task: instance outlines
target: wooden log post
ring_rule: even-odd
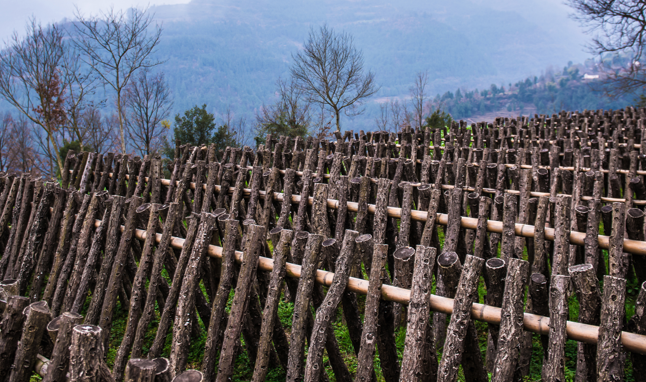
[[[373,238],[375,244],[385,244],[386,242],[387,215],[388,197],[391,182],[387,179],[382,178],[377,181],[377,195],[375,207],[373,230]]]
[[[528,312],[546,317],[549,317],[549,286],[546,277],[540,273],[535,273],[530,276],[529,287],[528,286],[529,297],[532,302],[531,306],[528,306]],[[540,338],[543,351],[543,357],[544,363],[547,358],[547,353],[549,344],[547,335],[541,335]]]
[[[206,381],[202,373],[196,370],[187,370],[178,375],[172,379],[172,382],[202,382]]]
[[[371,186],[371,179],[366,176],[360,178],[360,184],[358,202],[358,208],[357,208],[355,225],[354,227],[356,231],[362,234],[367,234],[369,230],[367,226],[369,218],[368,209],[368,203],[370,196]]]
[[[235,220],[227,220],[222,257],[222,273],[218,290],[212,304],[211,319],[209,323],[208,332],[202,364],[202,372],[207,380],[213,380],[217,353],[220,347],[222,335],[224,331],[226,314],[225,310],[229,295],[235,281],[235,250],[238,244],[241,240],[240,234],[239,223]],[[165,336],[161,336],[162,341],[165,340]],[[161,345],[158,350],[161,351]],[[161,340],[159,342],[163,344]]]
[[[438,258],[438,271],[436,285],[436,294],[444,297],[453,298],[456,292],[457,287],[462,269],[457,252],[443,252]],[[439,312],[433,315],[433,323],[434,337],[438,351],[443,347],[446,336],[447,324],[446,325],[447,315]]]
[[[569,272],[576,290],[577,296],[579,303],[579,316],[578,321],[585,324],[599,325],[601,300],[596,273],[592,264],[581,264],[569,267]],[[596,379],[596,354],[597,348],[595,345],[579,342],[577,353],[576,382],[593,381]]]
[[[65,210],[61,224],[59,239],[54,256],[53,263],[50,270],[47,283],[43,295],[43,300],[51,302],[55,291],[59,274],[69,247],[73,227],[76,217],[75,215],[77,206],[75,194],[68,192]]]
[[[58,315],[63,304],[67,288],[67,282],[72,272],[78,251],[78,244],[82,231],[87,212],[96,213],[97,209],[98,199],[95,205],[91,205],[91,195],[85,195],[73,226],[69,251],[60,269],[60,272],[56,281],[56,285],[51,304],[51,310],[53,315]]]
[[[224,339],[218,369],[217,382],[223,382],[227,381],[232,377],[235,355],[235,346],[239,338],[246,309],[246,301],[253,285],[253,275],[255,275],[260,253],[263,249],[262,243],[265,241],[266,236],[265,227],[254,225],[250,227],[248,246],[245,251],[231,308],[231,312],[224,335]]]
[[[534,225],[535,229],[534,236],[534,260],[531,266],[531,273],[540,273],[549,278],[549,271],[547,265],[547,256],[545,236],[546,217],[549,206],[549,198],[546,196],[541,196],[538,203],[536,219]]]
[[[22,179],[23,187],[19,192],[19,204],[17,200],[14,208],[10,233],[3,258],[7,256],[8,261],[5,273],[3,278],[13,278],[13,272],[14,266],[18,258],[23,237],[26,231],[31,209],[31,205],[34,191],[34,182],[26,177],[28,176],[23,174]]]
[[[0,216],[0,238],[4,238],[7,232],[8,228],[8,224],[12,216],[13,211],[16,201],[16,199],[20,182],[20,178],[16,177],[13,180],[10,188],[5,198],[5,192],[3,192],[4,202],[0,206],[2,209],[2,213]],[[1,244],[0,244],[4,254],[6,249],[4,239]],[[5,191],[6,191],[8,186],[6,184]]]
[[[372,255],[369,282],[369,287],[366,299],[363,330],[361,334],[361,344],[359,352],[357,356],[357,370],[355,380],[359,382],[370,382],[374,373],[374,356],[378,337],[377,330],[382,282],[382,276],[385,272],[384,268],[387,260],[388,246],[384,244],[379,244],[374,247],[374,251]]]
[[[556,219],[554,245],[554,251],[552,265],[552,275],[567,275],[568,262],[569,256],[569,240],[571,223],[570,208],[572,202],[570,196],[559,195],[557,198],[555,215]]]
[[[290,213],[292,209],[292,194],[294,189],[295,175],[295,171],[290,168],[285,171],[283,198],[280,215],[277,223],[276,224],[277,227],[290,228],[291,226],[289,221]]]
[[[608,260],[609,268],[609,275],[612,276],[625,279],[628,275],[629,259],[629,255],[623,252],[623,244],[625,232],[625,221],[626,205],[623,203],[616,202],[612,204],[612,228],[609,240]]]
[[[584,240],[584,259],[585,263],[593,265],[593,266],[597,275],[601,265],[600,258],[600,251],[598,242],[599,228],[599,223],[601,219],[600,204],[600,200],[597,199],[590,201],[588,217],[586,228],[586,234]],[[605,274],[605,264],[603,264],[603,269]]]
[[[67,194],[62,188],[56,187],[54,193],[55,200],[48,227],[43,240],[43,246],[35,268],[34,274],[30,289],[30,295],[32,302],[39,301],[42,294],[42,288],[46,275],[50,273],[54,254],[61,236],[59,233],[62,223],[66,204]]]
[[[429,208],[427,212],[428,217],[424,227],[423,233],[420,241],[420,245],[425,246],[431,246],[433,242],[434,236],[437,236],[436,230],[436,226],[437,214],[440,200],[441,196],[441,189],[433,189],[431,192],[430,202],[429,203]]]
[[[328,238],[332,236],[327,210],[328,185],[321,183],[315,183],[314,188],[312,210],[311,222],[314,233]]]
[[[99,212],[102,208],[104,199],[108,194],[105,192],[98,192],[93,194],[91,202],[80,232],[77,247],[77,252],[73,270],[70,275],[67,286],[67,291],[63,300],[62,311],[71,311],[85,267],[91,248],[92,243],[91,236],[95,227],[95,220]]]
[[[75,154],[76,156],[75,150],[69,150],[66,156],[64,163],[63,171],[61,173],[62,181],[61,179],[61,184],[63,188],[68,188],[70,179],[70,166],[74,167],[73,166],[73,163],[75,159]]]
[[[550,284],[550,292],[549,307],[550,311],[549,342],[546,362],[543,363],[542,374],[543,381],[553,382],[565,380],[564,358],[565,354],[565,343],[567,339],[566,330],[566,326],[569,312],[568,305],[568,298],[570,282],[570,276],[562,275],[553,275]]]
[[[510,194],[504,194],[503,219],[503,230],[501,246],[501,258],[507,262],[508,262],[510,258],[518,258],[523,255],[516,253],[515,242],[515,234],[514,229],[517,216],[517,199],[516,195]]]
[[[157,204],[144,204],[138,208],[140,213],[144,213],[145,208],[149,210],[148,222],[146,230],[146,236],[143,249],[133,283],[125,332],[115,358],[113,369],[113,375],[117,380],[121,380],[126,367],[128,357],[132,348],[136,331],[142,312],[142,302],[146,294],[145,283],[149,277],[153,261],[153,250],[156,243],[156,230],[159,222],[161,205]]]
[[[118,196],[113,196],[109,222],[106,235],[106,243],[103,251],[104,255],[96,282],[93,295],[84,321],[85,324],[94,324],[98,323],[104,298],[119,242],[121,225],[120,220],[125,204],[125,198]]]
[[[463,269],[459,279],[453,310],[447,332],[447,337],[444,345],[445,351],[438,370],[438,381],[456,381],[460,364],[462,363],[466,379],[477,381],[488,381],[487,375],[480,357],[478,348],[470,349],[465,348],[466,343],[477,341],[477,335],[468,342],[467,337],[474,335],[475,330],[469,330],[469,326],[473,326],[470,315],[472,303],[476,301],[478,294],[477,287],[484,259],[467,255]],[[477,352],[476,357],[466,357],[466,353],[473,354],[473,350]],[[463,352],[465,356],[463,361]]]
[[[108,199],[105,204],[105,210],[101,222],[94,235],[85,266],[81,275],[79,283],[76,289],[76,295],[69,312],[79,313],[85,303],[87,298],[87,294],[90,289],[91,282],[97,283],[96,276],[97,271],[100,267],[101,261],[101,253],[105,247],[107,232],[110,227],[111,222],[113,226],[119,223],[111,220],[113,209],[113,199]],[[93,298],[98,298],[99,291],[93,291]]]
[[[451,190],[450,197],[450,201],[448,215],[448,220],[443,251],[454,252],[458,254],[459,258],[463,260],[466,254],[466,248],[464,242],[464,234],[461,228],[462,197],[463,191],[461,188],[456,187]]]
[[[156,365],[155,374],[155,382],[169,382],[172,380],[170,368],[170,363],[168,359],[163,357],[161,358],[154,358],[153,361]]]
[[[27,247],[21,261],[18,265],[17,279],[21,296],[25,294],[31,280],[34,269],[37,264],[40,250],[44,242],[43,240],[47,229],[48,222],[48,218],[50,214],[50,206],[54,200],[54,183],[47,182],[45,187],[41,201],[37,209],[28,237]]]
[[[114,160],[114,153],[109,153],[104,156],[104,162],[102,166],[102,171],[100,179],[95,191],[103,191],[109,184],[109,176],[112,169],[112,164]],[[65,184],[63,184],[63,188],[66,188]]]
[[[489,246],[489,241],[487,235],[487,224],[490,208],[492,203],[491,198],[483,196],[484,197],[480,197],[477,227],[475,234],[473,254],[477,257],[483,258],[486,260],[492,257],[491,249]]]
[[[334,314],[349,280],[349,273],[356,254],[354,250],[355,240],[359,233],[348,229],[345,234],[342,248],[336,263],[334,277],[331,285],[321,306],[317,309],[316,318],[313,325],[312,334],[309,345],[305,374],[305,381],[318,381],[323,368],[322,362],[323,354],[328,335],[334,335],[330,330],[330,321]]]
[[[637,208],[630,208],[626,214],[626,232],[629,239],[640,241],[644,241],[644,217],[645,215],[643,211]],[[632,256],[632,260],[636,276],[640,283],[646,280],[646,259],[642,256]]]
[[[623,326],[625,312],[626,280],[622,278],[611,276],[605,276],[600,317],[599,334],[597,346],[597,381],[604,382],[623,380],[624,376],[624,362],[623,349],[620,338]]]
[[[646,334],[646,317],[644,314],[644,308],[646,305],[646,281],[641,285],[639,294],[635,303],[635,313],[628,323],[628,329],[635,333],[642,334]],[[646,357],[645,355],[633,352],[631,355],[633,366],[633,375],[636,381],[642,381],[646,380]]]
[[[47,373],[43,379],[43,382],[54,382],[64,380],[69,368],[69,347],[71,342],[72,328],[81,323],[83,319],[81,315],[68,312],[64,312],[56,321],[52,320],[48,325],[46,330],[53,331],[52,323],[57,322],[55,342],[51,360],[50,360]]]
[[[155,373],[156,374],[157,365],[154,360],[135,358],[129,360],[126,368],[124,382],[154,382],[156,379]]]
[[[87,381],[91,382],[110,381],[114,381],[104,361],[104,353],[102,329],[100,327],[91,325],[77,325],[72,330],[70,348],[69,377],[70,381]]]
[[[415,249],[405,246],[397,249],[393,254],[395,266],[394,275],[394,280],[393,285],[401,288],[410,289],[413,275],[413,266],[415,262]],[[395,326],[400,326],[402,317],[406,317],[402,315],[403,305],[395,303],[393,306],[395,318]]]
[[[436,248],[417,246],[411,290],[411,297],[408,314],[408,322],[400,375],[400,379],[408,381],[437,380],[437,359],[433,351],[428,351],[435,348],[430,323],[431,312],[429,308],[433,269],[435,264]]]
[[[148,354],[150,358],[158,357],[162,351],[170,325],[171,318],[174,318],[178,299],[187,264],[189,259],[200,222],[200,215],[194,214],[188,218],[188,225],[187,236],[184,242],[175,270],[170,290],[162,311],[161,317],[157,326],[157,331],[154,342],[150,349]],[[139,345],[136,349],[131,350],[139,357],[142,353]]]
[[[176,311],[174,322],[183,324],[174,326],[173,335],[173,340],[169,359],[171,369],[176,374],[185,369],[188,356],[188,348],[190,337],[191,325],[197,325],[197,323],[193,323],[190,318],[191,313],[195,308],[195,296],[199,287],[199,271],[204,260],[208,249],[215,224],[215,215],[208,213],[202,213],[201,217],[200,226],[195,241],[192,247],[191,255],[188,260],[180,292],[181,299],[179,299]]]
[[[26,317],[21,336],[15,356],[11,373],[9,378],[9,382],[27,382],[29,381],[36,362],[36,358],[42,338],[45,332],[47,324],[51,318],[50,312],[46,303],[36,302],[25,308],[23,313]]]
[[[511,258],[509,262],[503,297],[499,339],[496,359],[494,365],[492,378],[492,382],[503,381],[509,381],[513,378],[519,354],[519,343],[522,331],[523,303],[523,299],[527,283],[529,268],[529,263],[523,260]]]
[[[289,246],[293,239],[293,231],[284,229],[280,232],[280,240],[276,242],[274,249],[274,266],[271,275],[270,282],[263,315],[260,339],[252,381],[260,382],[264,381],[269,370],[269,365],[272,335],[277,322],[279,324],[277,313],[280,300],[281,285],[286,274],[286,266],[289,250]]]
[[[486,261],[485,266],[485,275],[484,279],[486,285],[487,293],[485,301],[487,305],[499,307],[502,305],[504,288],[505,288],[505,279],[507,271],[505,261],[499,258],[491,258]],[[487,370],[492,372],[497,353],[498,341],[499,325],[492,324],[488,324],[488,338],[486,360]]]
[[[22,333],[22,329],[25,318],[23,311],[29,304],[29,299],[21,296],[11,295],[8,299],[0,326],[0,331],[2,334],[0,337],[0,374],[5,378],[9,376],[20,338]]]
[[[314,234],[309,236],[305,250],[298,287],[295,297],[294,310],[292,322],[292,330],[290,338],[290,348],[286,380],[292,382],[301,381],[303,373],[303,361],[307,321],[312,318],[309,313],[311,298],[315,282],[314,279],[321,249],[321,244],[323,240],[323,236]]]
[[[114,260],[114,264],[112,268],[107,286],[99,320],[99,325],[102,329],[102,333],[104,337],[104,342],[107,346],[119,289],[123,281],[124,269],[125,271],[126,258],[130,250],[131,242],[133,238],[136,224],[136,216],[137,210],[143,201],[140,197],[135,196],[130,199],[130,203],[124,229],[121,236],[120,241]]]
[[[158,289],[162,282],[162,269],[166,261],[166,256],[173,256],[168,251],[176,221],[179,219],[179,203],[171,203],[164,223],[162,235],[160,241],[157,246],[149,281],[148,290],[141,317],[138,324],[131,352],[131,357],[138,358],[141,356],[140,352],[148,326],[154,317],[155,303],[157,299]]]

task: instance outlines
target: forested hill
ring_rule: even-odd
[[[614,98],[607,97],[608,90],[603,80],[605,75],[599,71],[599,63],[588,59],[584,64],[569,64],[561,70],[548,69],[539,76],[534,76],[506,85],[491,85],[481,90],[460,88],[435,96],[433,103],[456,119],[465,119],[473,121],[491,120],[496,116],[509,116],[557,113],[562,110],[595,110],[600,108],[617,109],[637,103],[640,94],[624,94]],[[613,65],[619,67],[625,67],[629,64],[625,58],[614,57],[614,59],[608,58],[604,60],[604,66]]]
[[[403,4],[381,0],[350,1],[330,0],[315,1],[255,0],[195,0],[189,4],[152,7],[156,17],[164,23],[164,31],[158,55],[167,61],[160,67],[166,74],[175,97],[175,111],[184,110],[196,104],[207,103],[210,110],[220,114],[229,106],[238,116],[249,115],[264,103],[271,102],[278,77],[286,75],[293,54],[306,38],[309,29],[326,23],[333,28],[351,33],[357,46],[364,51],[366,67],[374,72],[381,89],[372,102],[388,97],[406,97],[416,72],[428,70],[430,83],[428,94],[442,93],[459,87],[484,88],[493,83],[509,83],[539,73],[549,65],[562,67],[569,61],[582,62],[586,56],[583,50],[583,37],[573,20],[566,19],[569,9],[556,0],[525,0],[521,6],[511,0],[409,1]],[[351,122],[365,128],[374,120],[376,106],[372,103],[364,116]]]

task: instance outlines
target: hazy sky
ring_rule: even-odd
[[[76,5],[80,9],[83,14],[91,14],[108,9],[112,6],[122,9],[135,6],[188,3],[190,0],[107,0],[103,1],[97,0],[0,0],[0,42],[4,42],[14,31],[23,32],[27,21],[32,16],[43,23],[49,23],[59,21],[66,17],[70,18],[73,17]]]

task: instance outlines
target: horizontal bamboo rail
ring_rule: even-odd
[[[627,239],[624,239],[624,245],[623,250],[628,253],[646,256],[646,242]],[[515,235],[523,237],[530,238],[534,238],[534,225],[520,224],[515,224]],[[570,243],[583,246],[586,233],[582,232],[570,231]],[[487,232],[502,233],[503,222],[489,220],[487,223]],[[469,229],[477,229],[477,218],[461,217],[461,227]],[[419,221],[427,221],[427,211],[411,210],[411,219]],[[401,208],[393,207],[387,207],[388,217],[401,218]],[[598,238],[599,247],[603,249],[609,249],[609,236],[599,235]],[[545,240],[554,241],[554,228],[545,227]],[[448,225],[448,215],[444,214],[438,213],[437,223],[443,225]],[[347,202],[348,211],[353,212],[358,212],[358,203],[354,202]],[[328,199],[327,204],[329,208],[338,209],[338,200]],[[605,198],[600,198],[608,202],[625,202],[625,199]],[[283,193],[274,192],[274,199],[283,202]],[[292,197],[292,204],[298,204],[300,201],[300,195],[293,194]],[[549,193],[537,192],[531,192],[531,196],[549,196]],[[375,204],[368,204],[368,212],[374,214],[375,210]],[[162,179],[161,183],[166,186],[170,185],[170,179]],[[244,194],[245,197],[250,196],[251,190],[245,187]],[[507,193],[518,195],[519,191],[511,190],[506,190]],[[451,189],[455,186],[449,185],[443,185],[442,189]],[[265,191],[261,190],[259,192],[261,198],[265,199]],[[190,189],[196,189],[196,183],[190,182]],[[221,189],[220,185],[215,185],[215,190],[219,193]],[[308,204],[313,205],[313,198],[309,197]],[[233,193],[235,187],[229,187],[229,193]],[[583,200],[592,200],[592,197],[582,197]],[[489,189],[483,189],[483,191],[495,192],[495,190]],[[466,186],[464,189],[469,191],[474,190]],[[204,182],[201,187],[206,190],[206,185]],[[125,175],[129,179],[130,175]],[[179,184],[179,180],[174,183]],[[645,206],[646,201],[642,201]],[[108,174],[112,177],[113,173]],[[147,182],[148,177],[144,178]]]
[[[633,254],[646,255],[646,242],[624,239],[624,251]],[[515,228],[515,236],[534,238],[534,226],[516,223]],[[570,231],[570,244],[584,245],[585,232]],[[487,225],[487,232],[502,233],[502,222],[488,220]],[[470,229],[477,229],[477,218],[461,217],[461,226]],[[411,219],[419,221],[427,221],[427,211],[411,210]],[[601,249],[609,249],[609,236],[599,235],[597,240]],[[388,217],[401,218],[401,208],[387,207]],[[545,227],[545,240],[554,241],[554,228]],[[448,225],[448,215],[438,213],[437,224]],[[358,212],[358,202],[347,202],[349,212]],[[338,200],[328,199],[327,203],[329,208],[338,209]],[[625,202],[625,199],[601,197],[601,201],[612,202]],[[283,201],[283,193],[274,192],[274,200]],[[550,196],[550,193],[538,192],[530,192],[531,196]],[[293,194],[292,199],[292,204],[298,204],[300,200],[300,195]],[[368,211],[374,214],[375,204],[368,204]],[[170,179],[162,179],[161,183],[166,186],[170,185]],[[633,203],[637,205],[646,205],[646,201],[640,201],[634,200]],[[249,196],[251,190],[245,187],[243,196]],[[453,185],[442,185],[442,189],[453,189]],[[190,188],[194,190],[197,186],[195,182],[190,182]],[[505,190],[510,194],[520,194],[515,190]],[[485,192],[494,193],[496,190],[484,188]],[[264,199],[266,192],[259,190],[260,196]],[[221,189],[220,185],[215,185],[215,190],[219,193]],[[592,197],[583,196],[581,200],[592,200]],[[468,191],[474,191],[472,187],[464,187]],[[313,204],[313,198],[309,197],[309,205]],[[233,193],[235,187],[230,187],[229,193]],[[206,191],[206,183],[202,183],[202,188]],[[113,173],[108,173],[111,178]],[[149,181],[147,176],[144,181]],[[280,170],[282,174],[286,170]],[[302,171],[297,173],[302,175]],[[180,181],[176,181],[177,186]],[[130,179],[129,175],[125,176]]]
[[[629,253],[641,255],[646,255],[646,242],[627,239],[624,239],[624,245],[623,250]],[[533,238],[535,229],[533,225],[515,223],[515,234],[522,237]],[[499,221],[487,220],[487,232],[499,233],[503,233],[503,223]],[[570,231],[570,244],[583,245],[586,233],[582,232]],[[461,227],[469,229],[477,230],[477,218],[461,217]],[[411,219],[418,221],[426,221],[428,217],[428,211],[411,210]],[[389,217],[397,218],[401,218],[401,208],[393,207],[387,207],[387,213]],[[609,236],[599,235],[597,240],[601,249],[609,249]],[[555,233],[555,228],[545,227],[545,240],[554,241]],[[443,225],[448,225],[448,214],[438,213],[436,223]],[[332,199],[327,199],[327,207],[334,209],[338,209],[340,201]],[[353,212],[358,212],[358,202],[347,202],[348,211]],[[283,202],[283,193],[274,192],[274,199]],[[292,195],[292,204],[298,204],[301,199],[300,195]],[[374,214],[376,207],[374,204],[368,204],[368,212]],[[249,196],[251,191],[250,189],[244,188],[244,195]],[[265,199],[265,191],[259,190],[260,198]],[[313,197],[309,197],[308,204],[313,205]],[[216,190],[220,193],[220,185],[215,185]],[[191,188],[195,189],[195,183],[191,183]],[[168,185],[170,181],[162,182],[163,184]],[[229,192],[232,193],[234,189],[231,186]],[[203,189],[207,186],[203,184]]]
[[[597,344],[600,327],[576,322],[567,321],[567,332],[568,338],[585,343]],[[471,316],[477,320],[498,325],[501,320],[501,308],[478,303],[474,303],[471,310]],[[524,312],[523,325],[526,330],[539,334],[549,335],[549,317],[542,316]],[[646,336],[628,332],[621,332],[621,339],[623,346],[630,351],[646,355]],[[381,288],[382,299],[408,305],[410,298],[410,290],[385,284]],[[453,299],[435,295],[431,295],[430,307],[434,311],[442,313],[451,314],[453,310]],[[367,294],[369,284],[367,280],[350,277],[347,288],[351,291],[365,295]],[[318,269],[316,275],[316,282],[325,286],[330,286],[334,277],[334,273]],[[294,278],[300,278],[301,272],[301,266],[293,263],[286,263],[287,276]],[[266,271],[273,271],[273,259],[260,256],[259,268]],[[209,245],[208,252],[209,256],[216,258],[222,258],[222,247]],[[181,249],[184,243],[184,238],[172,237],[170,244],[172,248]],[[134,236],[141,240],[145,240],[147,236],[145,230],[137,229]],[[241,263],[244,253],[236,250],[235,255],[237,262]],[[156,243],[161,241],[161,233],[156,233]],[[101,224],[101,220],[95,220],[96,228]]]

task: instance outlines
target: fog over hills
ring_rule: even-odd
[[[372,70],[381,89],[371,102],[392,97],[405,97],[417,71],[429,70],[429,95],[462,87],[473,89],[487,87],[493,83],[505,84],[538,74],[550,65],[561,68],[569,61],[581,62],[589,56],[584,48],[587,38],[576,22],[568,18],[569,8],[557,0],[459,0],[455,1],[415,0],[400,2],[381,0],[309,0],[293,2],[282,0],[194,0],[187,4],[159,5],[150,9],[165,26],[157,56],[167,61],[159,69],[165,72],[175,95],[175,111],[180,111],[197,104],[207,103],[210,110],[221,113],[229,106],[238,115],[250,115],[261,105],[272,101],[278,76],[287,76],[291,58],[305,40],[310,29],[326,23],[337,30],[343,30],[353,35],[357,46],[364,51],[366,69]],[[377,108],[368,106],[368,115]]]

